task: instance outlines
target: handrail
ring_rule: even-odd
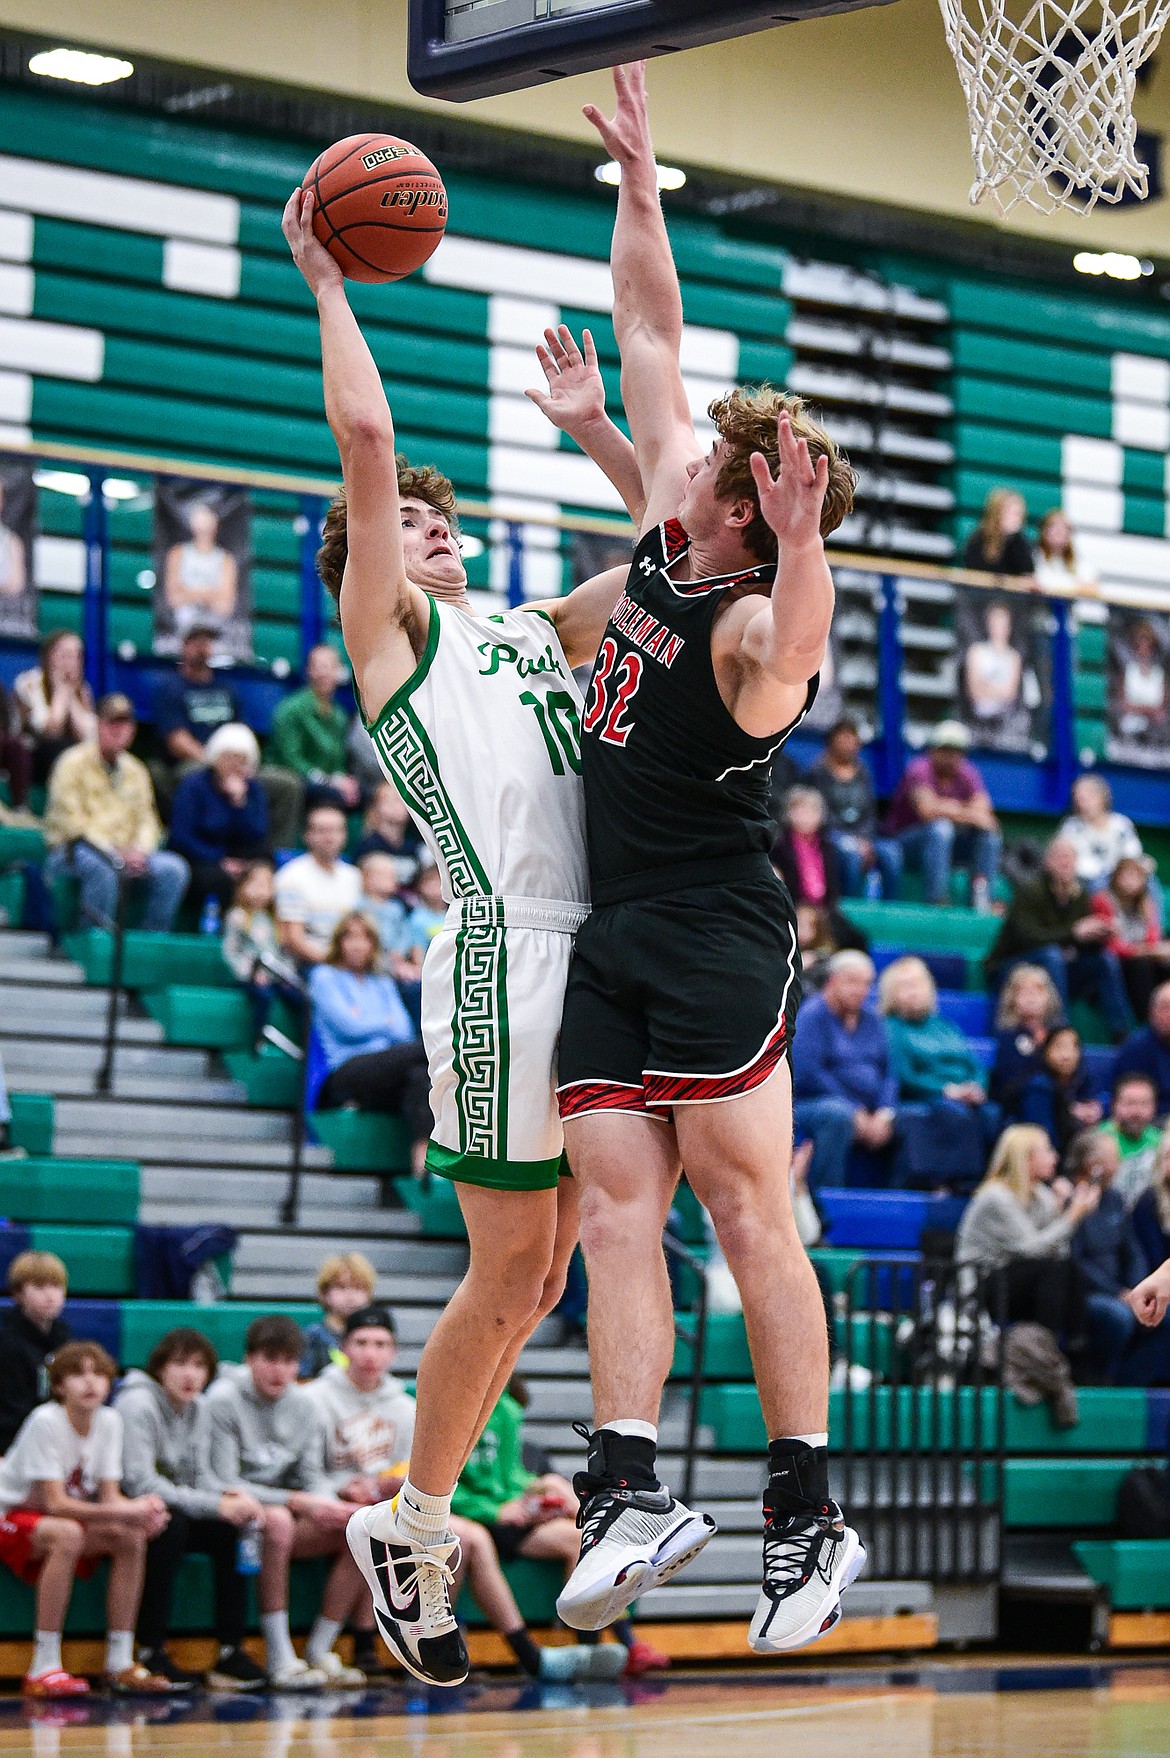
[[[301,999],[300,1019],[303,1051],[298,1099],[293,1118],[293,1138],[288,1187],[280,1215],[282,1225],[292,1227],[298,1225],[304,1152],[307,1136],[306,1104],[309,1068],[308,1046],[311,1028],[311,1004],[307,989]]]
[[[690,1395],[682,1477],[682,1499],[689,1504],[693,1493],[704,1378],[704,1362],[708,1307],[706,1268],[704,1261],[667,1229],[662,1236],[663,1249],[691,1269],[696,1276],[698,1292],[693,1331],[688,1331],[675,1316],[674,1327],[676,1337],[690,1345],[692,1352],[691,1372],[689,1377]]]
[[[103,1059],[95,1076],[95,1091],[99,1094],[109,1094],[112,1090],[117,1049],[118,1025],[122,984],[127,888],[124,867],[119,863],[117,870],[117,883],[111,959],[110,982],[105,1031]]]

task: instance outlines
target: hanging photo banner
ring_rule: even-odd
[[[247,490],[183,478],[156,478],[153,546],[155,578],[153,591],[155,651],[163,655],[175,655],[185,634],[193,627],[207,628],[216,634],[216,658],[249,660],[253,652],[251,590],[251,497]]]
[[[1167,693],[1170,674],[1170,616],[1113,605],[1108,617],[1108,734],[1106,754],[1110,761],[1154,769],[1170,769],[1170,700]]]
[[[954,601],[958,709],[975,747],[1044,760],[1051,744],[1052,614],[1044,600],[1033,594],[985,591],[974,587],[956,587]]]
[[[0,636],[19,639],[35,639],[37,632],[37,609],[35,573],[35,550],[37,495],[31,462],[22,458],[0,456]]]

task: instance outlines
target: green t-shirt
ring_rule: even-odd
[[[335,701],[325,713],[313,691],[306,687],[286,698],[274,714],[268,755],[271,763],[294,770],[306,780],[317,781],[348,771],[346,743],[349,723],[345,712]]]
[[[484,1430],[466,1465],[453,1494],[452,1511],[456,1516],[489,1524],[493,1523],[501,1506],[525,1494],[535,1479],[523,1468],[522,1443],[523,1408],[506,1391],[489,1418]]]
[[[1137,1139],[1123,1135],[1114,1121],[1107,1121],[1102,1129],[1118,1143],[1121,1164],[1114,1187],[1127,1206],[1131,1211],[1152,1181],[1162,1133],[1156,1125],[1150,1125]]]

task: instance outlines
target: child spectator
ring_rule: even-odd
[[[987,494],[979,523],[969,536],[964,549],[963,564],[966,568],[1001,575],[1028,576],[1033,573],[1034,562],[1032,550],[1023,530],[1027,515],[1026,501],[1019,492],[1007,487],[995,487]]]
[[[107,1352],[94,1342],[66,1342],[54,1355],[49,1370],[50,1401],[32,1411],[0,1466],[0,1559],[21,1579],[37,1587],[33,1657],[22,1688],[28,1698],[78,1697],[88,1691],[87,1683],[63,1670],[61,1634],[76,1574],[89,1575],[102,1555],[110,1559],[107,1605],[108,1628],[104,1666],[105,1684],[118,1695],[169,1695],[173,1684],[134,1660],[133,1645],[147,1542],[166,1527],[168,1508],[155,1494],[127,1499],[122,1493],[122,1419],[105,1405],[116,1369]]]
[[[44,785],[57,758],[72,745],[92,741],[97,734],[93,695],[85,679],[85,657],[82,639],[70,630],[58,629],[48,632],[41,642],[38,665],[16,675],[11,691],[19,711],[24,732],[33,744],[32,782]]]
[[[1139,1072],[1119,1075],[1114,1082],[1109,1119],[1101,1128],[1117,1142],[1121,1165],[1115,1187],[1131,1212],[1153,1181],[1162,1133],[1157,1126],[1157,1094],[1152,1078]]]
[[[1092,584],[1096,577],[1091,567],[1080,560],[1077,554],[1074,531],[1062,509],[1055,508],[1043,515],[1038,528],[1038,539],[1035,557],[1035,578],[1038,585],[1052,592],[1068,592],[1079,584]]]
[[[395,978],[412,977],[416,974],[403,955],[409,911],[401,896],[397,864],[391,855],[372,849],[364,855],[358,861],[363,889],[359,906],[372,920],[378,932],[385,957],[386,967]]]
[[[222,949],[225,962],[247,991],[253,1014],[253,1045],[258,1048],[269,1032],[269,1019],[273,1004],[279,997],[300,1014],[304,991],[295,963],[280,947],[274,916],[275,890],[273,868],[266,860],[250,864],[236,882],[232,906],[227,915]]]
[[[8,1288],[13,1304],[0,1329],[0,1455],[7,1452],[26,1417],[48,1396],[49,1384],[46,1362],[70,1337],[69,1325],[60,1317],[65,1301],[68,1282],[65,1264],[53,1253],[27,1250],[13,1259],[8,1272]]]
[[[1040,1054],[1051,1030],[1063,1021],[1063,1009],[1059,993],[1046,971],[1038,965],[1020,964],[1012,969],[1001,990],[995,1019],[996,1049],[989,1084],[990,1096],[1007,1112],[1013,1115],[1023,1088],[1038,1070]]]
[[[423,843],[405,805],[392,785],[384,780],[375,790],[363,820],[363,832],[356,849],[355,858],[360,862],[364,855],[373,852],[389,854],[396,862],[400,886],[410,889],[417,875]]]
[[[1148,1272],[1130,1216],[1114,1187],[1120,1161],[1115,1139],[1096,1127],[1074,1137],[1066,1157],[1066,1173],[1076,1188],[1086,1184],[1097,1189],[1099,1198],[1097,1209],[1083,1220],[1072,1238],[1071,1254],[1081,1270],[1087,1293],[1089,1363],[1105,1385],[1127,1383],[1122,1362],[1137,1328],[1137,1320],[1125,1297]]]
[[[1021,1092],[1016,1113],[1019,1121],[1036,1124],[1045,1130],[1056,1149],[1062,1155],[1080,1131],[1094,1128],[1101,1120],[1103,1109],[1094,1092],[1091,1079],[1084,1065],[1080,1035],[1073,1027],[1065,1025],[1056,1028],[1049,1036],[1040,1055],[1040,1067]]]
[[[837,946],[866,950],[869,942],[839,910],[840,888],[838,858],[835,845],[825,829],[825,799],[814,786],[800,785],[791,789],[785,799],[781,826],[770,857],[777,872],[786,885],[794,905],[808,904],[824,911]]]
[[[442,926],[448,907],[443,897],[441,876],[433,860],[425,853],[421,861],[414,887],[417,902],[408,917],[403,933],[404,974],[421,980],[423,962],[431,940]]]
[[[263,1529],[266,1510],[254,1496],[238,1488],[226,1488],[213,1478],[210,1463],[210,1416],[202,1395],[218,1368],[218,1356],[208,1339],[195,1329],[177,1328],[167,1333],[153,1348],[144,1371],[130,1370],[114,1403],[124,1425],[122,1482],[128,1496],[154,1495],[169,1508],[169,1523],[149,1544],[137,1630],[142,1664],[184,1690],[201,1681],[178,1667],[164,1646],[170,1626],[175,1578],[185,1554],[204,1554],[211,1558],[214,1586],[214,1633],[220,1645],[218,1657],[205,1682],[212,1690],[256,1689],[265,1682],[264,1672],[243,1649],[247,1599],[236,1564],[241,1529],[249,1525]]]
[[[1152,892],[1146,861],[1126,855],[1117,862],[1105,889],[1095,892],[1091,900],[1092,911],[1108,923],[1112,933],[1103,946],[1119,960],[1130,1004],[1138,1018],[1145,1018],[1155,989],[1170,976],[1170,941],[1163,930],[1160,902]]]
[[[320,1267],[316,1282],[317,1296],[323,1310],[322,1320],[304,1329],[305,1346],[298,1372],[302,1380],[313,1380],[331,1364],[345,1365],[345,1353],[340,1347],[348,1319],[353,1312],[370,1305],[375,1297],[376,1273],[368,1259],[358,1251],[328,1256]]]
[[[246,1330],[244,1366],[220,1374],[207,1395],[211,1419],[211,1471],[218,1483],[248,1492],[266,1507],[264,1559],[258,1585],[269,1685],[276,1689],[315,1690],[334,1684],[360,1684],[365,1680],[332,1652],[332,1643],[363,1582],[345,1544],[345,1525],[352,1509],[332,1495],[324,1461],[323,1435],[316,1410],[306,1391],[295,1384],[304,1339],[298,1326],[286,1316],[255,1319]],[[291,1558],[336,1556],[303,1660],[293,1651],[288,1620],[288,1571]]]

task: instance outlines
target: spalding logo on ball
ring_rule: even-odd
[[[401,279],[420,267],[432,254],[444,233],[448,212],[447,194],[442,181],[431,161],[412,144],[389,135],[367,134],[345,138],[323,151],[306,172],[302,187],[313,190],[315,201],[313,228],[318,240],[327,247],[348,279],[364,282],[386,282]]]

